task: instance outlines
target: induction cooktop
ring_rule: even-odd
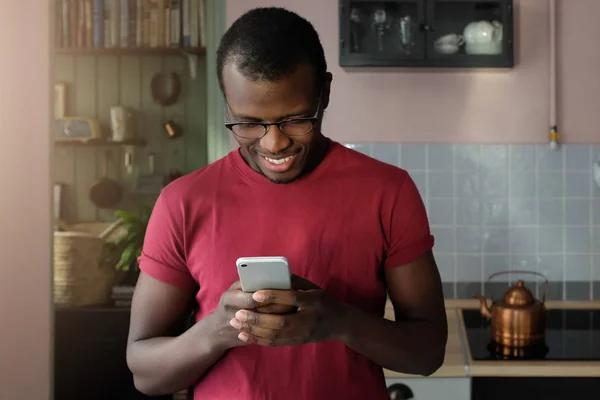
[[[600,361],[600,310],[566,309],[552,309],[546,311],[547,317],[545,341],[543,345],[529,348],[517,349],[507,349],[492,342],[489,329],[489,322],[481,316],[479,310],[463,309],[462,314],[464,321],[469,348],[473,360],[546,360],[569,361]]]

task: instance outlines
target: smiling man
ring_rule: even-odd
[[[313,66],[300,60],[279,72],[279,76],[275,75],[275,71],[271,72],[271,83],[264,77],[255,77],[249,80],[245,71],[255,66],[248,65],[249,61],[241,59],[239,54],[234,53],[229,55],[222,54],[225,62],[221,69],[222,83],[231,121],[225,125],[231,130],[238,140],[241,155],[250,167],[275,183],[288,183],[309,172],[323,159],[328,146],[328,141],[320,132],[320,121],[324,110],[327,106],[331,81],[331,74],[325,74],[321,77],[316,76]],[[280,134],[268,134],[273,126]],[[310,85],[311,81],[318,82],[318,86]]]
[[[326,137],[320,129],[324,113],[329,106],[332,81],[318,35],[308,21],[282,8],[254,8],[235,21],[221,40],[217,59],[218,75],[227,106],[227,126],[240,146],[218,162],[176,180],[163,190],[153,210],[139,263],[141,271],[133,299],[127,360],[138,389],[146,394],[168,394],[193,386],[196,400],[323,399],[388,399],[382,367],[404,373],[430,375],[443,363],[447,333],[446,317],[440,279],[432,252],[433,242],[425,209],[416,187],[406,171],[365,156]],[[242,293],[234,260],[247,256],[286,256],[293,274],[293,290]],[[194,324],[182,333],[177,331],[177,323],[194,308]],[[396,322],[382,318],[387,295],[394,305]]]

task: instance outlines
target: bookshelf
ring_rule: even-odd
[[[105,139],[92,139],[87,141],[69,140],[55,141],[55,145],[60,146],[131,146],[142,147],[147,144],[146,140],[139,138],[141,139],[135,139],[120,141],[119,142]]]
[[[124,48],[87,48],[55,48],[55,55],[85,55],[108,56],[176,56],[193,55],[200,56],[204,55],[206,51],[204,47],[171,47],[149,48],[142,47]]]
[[[213,33],[214,14],[225,20],[223,11],[215,12],[225,6],[224,0],[52,0],[56,2],[53,29],[54,82],[63,84],[66,89],[64,115],[93,118],[98,121],[105,138],[85,142],[73,141],[56,141],[53,146],[56,153],[53,171],[55,181],[64,183],[70,192],[65,198],[63,217],[67,220],[113,219],[112,210],[99,209],[88,199],[89,188],[103,172],[102,154],[108,150],[115,155],[115,160],[127,160],[128,155],[133,154],[132,166],[144,172],[147,167],[147,155],[151,152],[157,155],[157,175],[176,170],[185,173],[207,165],[207,110],[208,104],[207,71],[215,68],[216,45],[220,36]],[[136,112],[135,130],[139,138],[125,142],[109,141],[111,128],[110,108],[119,105],[125,106]],[[157,74],[164,74],[159,86],[167,93],[171,84],[166,77],[173,73],[178,74],[184,89],[175,103],[164,107],[154,101],[152,94],[152,81]],[[131,165],[118,161],[109,166],[108,175],[128,188],[134,178],[128,171]],[[174,119],[184,130],[183,136],[174,140],[165,135],[164,121]],[[122,207],[131,206],[126,201]]]
[[[165,56],[174,55],[196,56],[205,54],[206,38],[206,0],[55,0],[57,4],[55,18],[55,55],[150,55]]]

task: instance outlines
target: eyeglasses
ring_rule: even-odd
[[[271,125],[275,125],[284,134],[288,136],[301,136],[306,135],[312,131],[318,120],[318,116],[321,105],[320,95],[316,112],[313,117],[307,117],[286,119],[281,121],[272,123],[252,122],[237,122],[225,123],[225,127],[231,131],[234,135],[243,139],[259,139],[266,135]]]

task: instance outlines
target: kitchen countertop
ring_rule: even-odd
[[[506,376],[565,377],[600,377],[600,362],[560,361],[472,361],[467,341],[461,309],[479,309],[479,300],[446,300],[446,310],[448,322],[448,337],[445,360],[441,368],[429,377],[457,378],[491,376],[497,377]],[[547,301],[545,306],[549,309],[600,309],[600,301]],[[384,369],[385,378],[424,378],[418,375],[403,374]],[[386,309],[385,318],[394,320],[393,306],[388,302]]]

